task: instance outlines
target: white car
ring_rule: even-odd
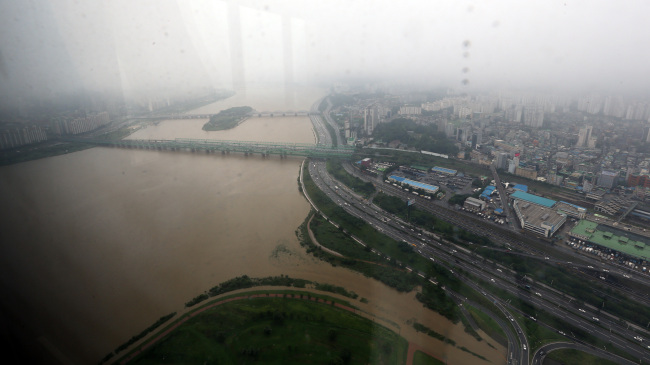
[[[535,292],[535,296],[536,295],[540,297],[542,297],[542,296],[539,292]]]
[[[643,342],[643,338],[639,336],[635,336],[634,339],[640,342]]]
[[[581,311],[579,312],[585,313],[587,312],[583,309],[581,308],[577,310]]]
[[[527,350],[527,347],[524,343],[523,348],[523,350]]]
[[[597,322],[599,322],[599,319],[596,317],[592,317],[593,320]]]

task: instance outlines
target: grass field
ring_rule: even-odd
[[[413,364],[414,365],[444,365],[444,362],[443,362],[424,353],[420,351],[416,351],[414,355]]]
[[[546,357],[546,359],[550,359],[555,361],[561,364],[588,364],[609,365],[613,365],[617,363],[577,350],[571,349],[561,349],[554,351],[550,352]]]
[[[369,320],[333,306],[296,299],[274,298],[255,298],[220,305],[207,310],[186,322],[161,341],[150,348],[133,360],[131,364],[157,364],[172,363],[195,364],[241,364],[257,362],[267,364],[364,364],[368,363],[389,364],[404,364],[408,343],[397,334]]]
[[[486,314],[474,307],[468,304],[465,304],[465,308],[470,314],[474,320],[483,331],[496,341],[505,346],[507,346],[507,338],[505,333],[498,323]]]

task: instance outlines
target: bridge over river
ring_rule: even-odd
[[[223,140],[195,139],[177,138],[173,140],[112,140],[77,138],[65,138],[64,141],[99,145],[104,146],[137,149],[202,152],[209,153],[242,153],[246,155],[259,154],[263,156],[278,155],[282,157],[293,156],[298,156],[320,158],[339,158],[350,159],[355,149],[349,146],[316,145],[310,144],[266,142]]]
[[[158,115],[134,117],[130,118],[136,120],[159,120],[166,119],[170,120],[193,119],[208,119],[212,116],[217,114],[170,114],[166,115]],[[286,111],[252,111],[246,115],[250,117],[288,117],[307,116],[311,113],[306,110],[301,110],[297,111],[293,110],[288,110]]]

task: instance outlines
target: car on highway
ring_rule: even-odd
[[[634,339],[640,342],[643,342],[643,338],[639,336],[635,336]]]
[[[577,310],[581,311],[579,312],[585,313],[587,312],[583,309],[581,308]]]
[[[494,283],[496,281],[492,278],[489,280]]]
[[[542,297],[542,296],[539,292],[535,292],[535,296],[536,295],[540,297]]]
[[[523,349],[524,351],[528,349],[527,348],[526,344],[523,344]]]
[[[599,318],[595,317],[592,317],[592,318],[595,322],[599,322]]]

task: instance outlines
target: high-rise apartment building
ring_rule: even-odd
[[[506,169],[508,166],[508,154],[506,153],[499,153],[497,156],[496,162],[496,166],[494,166],[498,169]]]
[[[541,106],[535,105],[532,105],[524,107],[523,112],[523,120],[525,125],[532,127],[538,127],[536,128],[542,127],[544,118],[544,108]]]
[[[587,146],[591,137],[593,127],[591,126],[587,126],[585,127],[580,129],[579,131],[578,138],[578,143],[577,141],[576,147],[583,147]]]

